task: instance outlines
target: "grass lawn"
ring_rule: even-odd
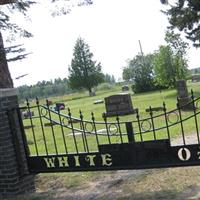
[[[89,151],[97,151],[98,147],[98,143],[103,144],[124,142],[128,142],[125,125],[124,123],[119,127],[123,135],[122,137],[119,133],[119,129],[114,125],[109,126],[111,135],[110,140],[106,135],[106,125],[96,123],[96,130],[104,131],[104,135],[100,134],[98,136],[89,134],[75,133],[75,138],[71,129],[61,127],[59,125],[51,127],[44,127],[45,134],[44,135],[41,126],[41,121],[38,119],[34,119],[33,124],[35,125],[34,129],[26,129],[26,133],[30,150],[32,155],[37,154],[45,154],[45,152],[54,153],[77,152],[83,152],[87,151],[87,146]],[[83,92],[79,94],[72,94],[60,97],[55,97],[49,98],[53,103],[60,102],[65,102],[66,107],[70,108],[73,117],[80,118],[80,114],[79,111],[81,110],[85,120],[89,120],[89,123],[84,123],[85,128],[89,131],[94,128],[91,118],[91,112],[93,112],[95,117],[95,122],[103,122],[102,113],[105,113],[105,104],[94,104],[94,101],[102,99],[111,95],[121,93],[121,87],[117,86],[110,90],[98,91],[96,96],[92,97],[88,97],[88,94]],[[163,100],[166,103],[167,111],[175,109],[177,101],[176,98],[176,89],[167,89],[169,90],[156,91],[137,94],[134,94],[130,91],[133,107],[139,109],[140,120],[151,117],[145,110],[150,107],[159,107],[163,106]],[[152,120],[143,120],[140,126],[142,127],[142,131],[148,133],[140,134],[136,134],[140,132],[138,123],[136,118],[136,114],[133,114],[124,116],[120,116],[120,122],[133,121],[133,127],[136,141],[146,140],[150,140],[154,139],[154,135],[158,139],[163,139],[168,138],[168,133],[166,128],[166,120],[164,116],[159,116],[163,111],[153,113],[154,115],[159,117],[154,118],[154,128],[161,128],[154,133],[153,131],[148,131],[152,126]],[[176,114],[173,113],[169,115],[170,122],[169,125],[171,125],[169,129],[170,137],[176,137],[181,136],[182,130],[180,124],[181,123],[175,124],[178,119]],[[184,134],[190,134],[195,132],[196,126],[195,128],[194,118],[183,121]],[[191,83],[187,85],[189,91],[193,89],[196,98],[200,95],[200,83]],[[57,114],[51,112],[51,118],[59,122],[69,123],[65,118],[63,122],[63,117],[60,119]],[[183,120],[188,118],[189,116],[193,115],[193,111],[187,112],[182,111],[181,116]],[[73,128],[81,129],[81,123],[73,123]],[[109,122],[116,122],[116,117],[107,118]],[[24,125],[31,125],[30,120],[24,120]],[[45,104],[45,100],[41,99],[39,104]],[[34,108],[35,115],[37,115],[39,109]],[[67,108],[61,114],[68,114]],[[42,122],[43,125],[49,121],[44,119]],[[32,101],[31,106],[36,105]],[[45,114],[44,109],[41,112]],[[118,133],[114,133],[118,131]]]

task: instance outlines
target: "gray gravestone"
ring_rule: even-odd
[[[192,82],[200,82],[200,75],[199,74],[196,74],[192,75]]]
[[[113,95],[105,98],[105,103],[106,111],[105,115],[108,117],[109,116],[123,115],[134,114],[136,111],[136,109],[133,109],[131,98],[130,94],[116,94],[118,95]]]
[[[123,85],[122,87],[122,91],[129,91],[129,86],[127,85]]]
[[[187,87],[186,82],[185,80],[178,80],[176,83],[178,96],[179,102],[179,106],[183,108],[181,109],[193,109],[193,106],[190,104],[189,104],[191,100],[190,96],[189,96]]]

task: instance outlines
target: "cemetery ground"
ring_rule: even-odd
[[[106,172],[84,172],[66,173],[40,174],[36,176],[36,193],[24,196],[25,197],[19,197],[20,200],[52,200],[56,199],[60,200],[71,199],[117,199],[121,200],[136,199],[153,199],[200,199],[200,167],[185,167],[181,168],[156,169],[146,170],[130,170]],[[105,112],[105,104],[94,104],[94,101],[99,100],[114,94],[121,93],[121,87],[114,87],[114,89],[98,91],[97,96],[89,97],[86,93],[74,94],[61,97],[53,97],[49,99],[55,103],[58,102],[65,102],[66,107],[70,107],[73,117],[79,117],[79,110],[81,109],[85,119],[91,120],[91,112],[94,112],[96,121],[103,121],[102,117],[102,113]],[[134,109],[138,107],[141,117],[150,116],[145,110],[150,107],[148,106],[157,107],[162,106],[164,100],[167,106],[167,110],[171,110],[176,108],[176,90],[173,89],[169,90],[157,91],[140,94],[131,94]],[[196,83],[190,83],[188,86],[188,90],[193,89],[195,97],[200,97],[200,84]],[[188,135],[192,135],[191,128],[192,124],[189,120],[186,129]],[[119,118],[123,120],[123,121],[132,119],[136,115],[128,115]],[[178,129],[174,129],[174,134],[171,136],[178,141]],[[28,138],[29,145],[32,142],[33,138],[29,137]],[[147,135],[145,139],[151,139],[152,135]],[[34,147],[31,147],[30,151],[34,153]],[[115,116],[109,119],[115,121]],[[45,103],[45,100],[41,100],[41,103]],[[44,148],[41,143],[40,149]],[[113,140],[117,140],[117,138],[113,138]],[[187,117],[187,112],[184,113]],[[60,145],[62,142],[60,138]]]

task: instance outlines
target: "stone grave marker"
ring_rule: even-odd
[[[122,91],[129,91],[129,86],[127,85],[123,85],[122,87]]]
[[[180,107],[185,106],[181,109],[193,109],[193,105],[192,104],[188,104],[191,100],[190,96],[189,96],[187,87],[186,82],[185,80],[178,80],[176,83],[178,96],[179,100],[179,103]]]
[[[133,109],[131,98],[130,94],[126,94],[122,93],[123,94],[118,94],[110,96],[105,98],[105,103],[106,111],[105,116],[109,117],[111,116],[122,115],[135,114],[137,109]]]
[[[102,99],[94,101],[94,104],[100,104],[104,103],[104,100],[100,100]]]

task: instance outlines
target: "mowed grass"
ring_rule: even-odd
[[[54,126],[44,126],[45,123],[49,123],[49,119],[43,119],[42,122],[38,119],[28,120],[24,120],[24,125],[27,126],[33,124],[35,125],[33,129],[26,129],[26,133],[30,150],[32,155],[38,154],[40,155],[47,154],[64,153],[85,152],[98,151],[98,144],[119,143],[128,141],[126,128],[124,122],[120,127],[121,135],[120,135],[118,126],[114,125],[109,125],[98,123],[99,122],[104,122],[102,115],[105,111],[105,104],[93,104],[97,100],[104,100],[104,98],[122,92],[120,86],[116,86],[112,89],[108,90],[98,91],[96,96],[92,97],[89,97],[87,92],[78,93],[67,95],[60,97],[55,97],[49,98],[53,103],[62,102],[66,104],[66,109],[60,113],[64,115],[60,118],[55,112],[50,112],[50,114],[43,109],[39,109],[42,114],[46,114],[47,118],[51,117],[51,118],[59,123],[63,123],[68,126],[68,120],[63,116],[68,114],[68,107],[70,109],[72,116],[80,119],[80,111],[82,112],[83,120],[88,120],[89,122],[81,124],[82,123],[73,123],[73,128],[77,129],[74,132],[72,129],[58,125]],[[133,107],[139,109],[140,120],[143,120],[140,124],[137,121],[136,114],[133,114],[124,116],[120,116],[119,122],[134,121],[133,126],[136,141],[147,140],[172,138],[182,136],[182,131],[180,123],[175,124],[180,118],[177,114],[171,113],[169,116],[170,124],[168,121],[169,129],[169,133],[166,128],[166,119],[164,115],[160,116],[164,112],[154,112],[153,115],[154,116],[153,123],[151,119],[145,120],[145,119],[150,117],[150,114],[145,111],[149,106],[154,107],[159,107],[163,106],[163,102],[165,102],[167,108],[167,112],[176,109],[177,99],[176,100],[177,93],[175,89],[169,89],[167,90],[157,91],[135,94],[131,91],[130,91]],[[192,111],[182,111],[181,114],[183,121],[184,134],[196,133],[196,126],[194,117],[187,119],[195,113]],[[188,91],[193,90],[196,98],[200,95],[200,83],[190,83],[188,86]],[[96,130],[101,132],[98,135],[81,133],[78,129],[83,129],[83,126],[86,131],[94,131],[94,122],[93,124],[91,113],[94,113]],[[108,122],[116,122],[116,117],[108,118]],[[154,132],[148,130],[152,129],[152,125],[154,123],[154,129],[161,129]],[[38,116],[38,111],[37,107],[32,109]],[[40,104],[45,106],[45,100],[41,99]],[[35,106],[35,102],[31,102],[30,106]],[[139,134],[141,127],[144,134]],[[110,130],[108,134],[106,128]],[[108,138],[107,134],[112,135]],[[200,118],[197,115],[197,120]],[[199,124],[198,127],[200,131]]]

